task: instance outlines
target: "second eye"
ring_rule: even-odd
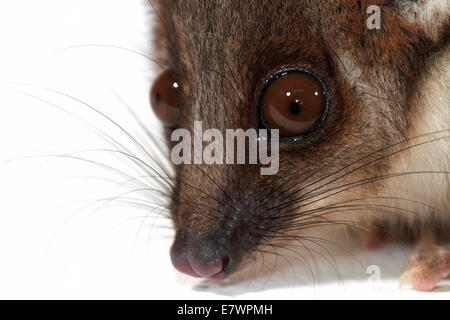
[[[158,119],[168,128],[174,128],[178,125],[180,118],[179,91],[179,85],[172,70],[168,69],[159,75],[156,79],[151,89],[150,95],[151,105]]]

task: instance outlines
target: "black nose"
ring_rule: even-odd
[[[232,262],[230,250],[227,249],[225,245],[220,245],[218,239],[210,238],[195,241],[191,244],[180,237],[177,237],[171,250],[171,260],[176,269],[182,272],[195,277],[199,277],[219,279],[226,277],[226,272],[230,267]]]

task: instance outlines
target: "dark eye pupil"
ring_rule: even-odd
[[[157,94],[156,92],[155,99],[156,104],[160,104],[161,100],[161,96],[159,92]]]
[[[297,99],[293,101],[292,101],[289,108],[291,113],[296,115],[300,113],[301,109],[300,107],[300,103],[298,99]]]

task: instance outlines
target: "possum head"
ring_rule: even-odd
[[[432,28],[428,25],[432,18],[412,14],[413,3],[418,11],[425,10],[413,1],[365,0],[357,1],[300,0],[220,1],[199,0],[187,1],[166,0],[152,2],[155,15],[155,48],[158,60],[166,70],[155,83],[152,99],[156,113],[166,125],[168,143],[171,147],[170,133],[179,127],[194,133],[194,121],[202,121],[203,129],[214,128],[224,133],[228,129],[280,129],[279,170],[276,175],[260,175],[260,165],[194,164],[176,164],[171,206],[171,211],[176,231],[176,238],[171,250],[172,261],[177,269],[192,276],[220,278],[228,275],[256,252],[280,246],[307,231],[338,227],[341,213],[356,222],[355,215],[333,204],[368,198],[387,186],[384,177],[401,157],[401,141],[407,142],[422,120],[415,116],[421,107],[417,93],[421,88],[433,57],[442,53],[448,46],[448,12],[435,8],[441,20]],[[372,5],[380,7],[381,29],[369,29],[367,8]],[[374,209],[366,206],[358,212],[358,219],[367,220]],[[303,102],[319,92],[321,100],[308,104]],[[300,92],[292,97],[286,97],[286,92]]]

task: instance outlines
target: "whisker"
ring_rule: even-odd
[[[308,188],[313,185],[326,179],[366,159],[367,159],[376,154],[390,149],[391,148],[396,147],[400,145],[420,138],[442,133],[450,131],[447,128],[446,130],[442,130],[420,135],[409,139],[392,144],[370,153],[331,173],[321,178],[303,186],[299,189],[292,192],[283,197],[282,200],[292,196]],[[352,173],[371,164],[388,157],[409,149],[420,146],[424,144],[448,138],[448,136],[430,140],[414,145],[408,147],[378,158],[371,161],[360,166],[345,174],[337,179]],[[268,197],[265,201],[278,199],[277,198],[281,195],[285,193],[299,185],[303,183],[316,174],[324,169],[326,165],[324,165],[309,176],[305,179],[295,182],[294,185],[287,188],[283,190],[275,196],[271,197]],[[313,191],[322,187],[322,186],[312,190]],[[328,183],[333,183],[331,182],[338,180],[336,179]]]
[[[316,187],[304,194],[293,200],[299,200],[303,198],[307,195],[346,176],[355,172],[360,169],[368,166],[378,161],[399,153],[406,150],[423,145],[428,143],[445,139],[449,138],[450,136],[442,137],[430,140],[410,146],[375,159],[369,162],[363,164],[350,171],[345,173],[338,177],[318,187]],[[314,182],[306,185],[290,194],[290,196],[300,192],[305,189],[334,175],[344,170],[352,165],[357,163],[361,160],[367,158],[366,156],[362,158],[326,176],[317,180]],[[285,199],[286,197],[282,198]],[[444,130],[447,131],[449,130]]]
[[[75,115],[58,106],[47,100],[29,93],[18,90],[13,89],[8,87],[8,89],[13,90],[17,92],[30,97],[47,104],[58,109],[60,111],[80,121],[81,121],[87,125],[97,133],[101,135],[104,138],[108,139],[110,143],[115,144],[120,148],[124,150],[128,153],[131,154],[131,152],[125,147],[114,139],[109,135],[104,132],[93,126],[89,123]],[[154,169],[152,171],[156,173],[157,175],[161,176],[161,174]],[[21,85],[29,86],[33,87],[31,85],[23,84],[18,84]],[[142,167],[138,166],[139,169],[142,169]],[[170,188],[170,184],[168,184],[169,186]]]
[[[320,192],[303,199],[301,200],[307,200],[335,190],[341,188],[345,188],[345,189],[338,191],[334,193],[313,201],[305,205],[300,206],[302,207],[320,201],[341,193],[355,188],[361,186],[369,184],[375,182],[388,179],[406,176],[410,175],[423,174],[450,174],[450,172],[446,171],[419,171],[415,172],[407,172],[391,174],[380,176],[353,182],[331,188],[325,191]]]
[[[137,50],[127,48],[115,45],[105,44],[81,44],[79,45],[75,45],[66,47],[53,51],[55,54],[63,52],[70,50],[82,48],[105,48],[122,50],[131,53],[141,56],[154,63],[164,70],[166,68],[156,60],[145,54]]]
[[[87,107],[96,113],[100,115],[111,123],[124,133],[129,139],[147,155],[150,159],[154,161],[166,176],[170,178],[170,174],[165,171],[158,163],[148,151],[144,148],[140,142],[139,142],[126,130],[114,120],[99,110],[95,108],[89,104],[77,98],[66,93],[51,89],[47,88],[45,90],[64,96],[70,99],[78,102],[83,105]],[[155,168],[150,167],[152,171],[158,174],[160,173],[154,169]],[[170,188],[170,186],[172,185],[168,184]]]

